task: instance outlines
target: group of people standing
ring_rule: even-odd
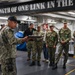
[[[66,64],[68,57],[69,46],[69,42],[71,38],[71,30],[67,27],[67,23],[64,23],[64,26],[60,29],[58,35],[56,31],[54,31],[54,26],[52,25],[49,26],[49,30],[45,31],[41,31],[41,27],[39,26],[38,25],[37,30],[33,28],[34,24],[33,26],[32,22],[27,30],[25,30],[24,34],[24,38],[16,38],[14,37],[14,33],[13,29],[17,26],[17,22],[18,22],[16,17],[14,16],[10,16],[7,21],[8,21],[8,23],[0,32],[0,53],[1,67],[1,71],[2,71],[1,75],[17,75],[16,64],[16,50],[15,45],[19,43],[27,42],[28,55],[28,59],[26,60],[30,60],[31,58],[31,51],[32,53],[32,61],[30,65],[31,66],[32,66],[36,65],[36,61],[37,61],[37,65],[40,66],[41,66],[40,59],[41,61],[41,55],[42,49],[43,49],[45,61],[49,60],[50,64],[48,65],[53,67],[52,68],[53,70],[57,68],[57,65],[61,55],[64,49],[64,61],[63,66],[64,70],[66,68]],[[58,54],[56,58],[55,57],[56,47],[59,41],[60,44],[58,53]],[[29,38],[29,35],[32,35],[41,36],[41,38]],[[37,55],[37,60],[36,57],[36,53]]]
[[[69,46],[69,42],[71,38],[71,30],[67,27],[67,23],[65,22],[63,27],[59,30],[59,33],[57,33],[54,29],[54,25],[50,25],[49,28],[49,30],[44,30],[44,28],[41,32],[41,26],[37,26],[37,30],[32,27],[35,25],[31,24],[30,24],[29,28],[26,30],[25,30],[24,34],[24,38],[26,36],[33,35],[40,36],[44,36],[40,38],[35,38],[37,39],[33,38],[28,38],[27,44],[28,54],[28,60],[27,58],[28,62],[31,58],[31,51],[32,53],[32,61],[30,65],[31,66],[32,66],[36,65],[36,61],[37,61],[37,65],[40,66],[41,66],[40,62],[41,58],[41,53],[43,48],[43,52],[45,60],[46,61],[50,60],[48,61],[50,62],[49,65],[50,67],[51,65],[53,70],[57,68],[57,65],[63,51],[64,49],[64,59],[63,68],[65,69],[66,68],[66,64],[68,57]],[[60,45],[58,49],[58,54],[56,58],[55,57],[56,47],[59,42],[60,44]],[[36,57],[36,53],[37,55],[37,60]]]

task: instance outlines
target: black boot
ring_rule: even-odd
[[[57,63],[53,65],[52,70],[58,69],[57,68]]]
[[[50,62],[49,66],[53,66],[52,62]]]
[[[35,65],[35,61],[31,61],[33,62],[28,66],[34,66]]]
[[[0,72],[1,70],[1,63],[0,65]]]
[[[37,65],[40,66],[41,66],[40,61],[37,61]]]
[[[64,62],[63,67],[63,69],[66,69],[66,64]]]
[[[53,66],[55,63],[55,61],[53,61],[52,64]]]

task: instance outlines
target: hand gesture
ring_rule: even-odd
[[[22,39],[23,42],[27,41],[28,37],[29,36],[26,36],[23,38]]]

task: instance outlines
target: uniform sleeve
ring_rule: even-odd
[[[66,40],[65,41],[65,42],[69,42],[71,39],[71,30],[69,30],[68,36]]]
[[[26,35],[26,31],[25,29],[23,36],[24,38]]]
[[[14,34],[15,33],[10,30],[7,31],[3,33],[5,34],[3,34],[5,39],[4,40],[5,43],[13,44],[17,44],[22,43],[22,39],[20,38],[15,38]],[[5,41],[6,40],[8,41]]]
[[[24,37],[29,35],[30,28],[29,30],[29,28],[25,30],[23,36]]]
[[[58,41],[58,34],[56,32],[55,41],[55,47],[57,45]]]
[[[43,40],[44,34],[41,30],[41,35],[42,37],[41,38],[43,42]]]

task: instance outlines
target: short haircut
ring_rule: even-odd
[[[64,22],[64,24],[67,24],[67,22]]]
[[[34,24],[32,23],[30,23],[30,26]]]

